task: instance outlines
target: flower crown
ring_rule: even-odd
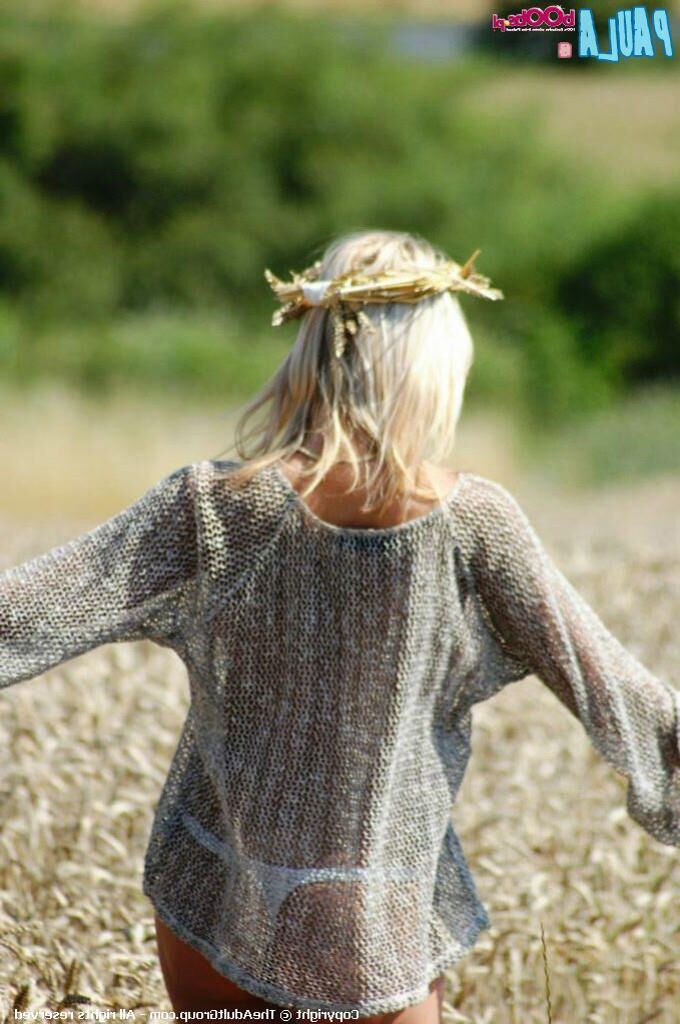
[[[330,280],[320,280],[321,260],[299,273],[292,272],[292,280],[288,282],[281,281],[269,270],[265,269],[265,277],[282,306],[273,313],[272,325],[277,326],[302,316],[314,306],[332,309],[336,356],[342,356],[348,335],[355,335],[363,315],[352,306],[356,304],[397,302],[402,303],[413,303],[445,291],[462,292],[491,300],[504,298],[502,291],[491,287],[489,279],[476,272],[473,264],[481,251],[477,249],[462,266],[450,259],[430,268],[415,267],[413,271],[384,271],[369,274],[354,269]]]

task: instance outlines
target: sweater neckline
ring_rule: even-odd
[[[275,477],[289,494],[291,503],[303,521],[325,532],[339,536],[356,536],[361,535],[373,537],[389,536],[399,533],[415,532],[446,514],[468,473],[459,470],[455,484],[440,502],[427,512],[400,523],[385,527],[345,527],[330,523],[320,517],[309,508],[278,464],[272,463],[269,467]]]

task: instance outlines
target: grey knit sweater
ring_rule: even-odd
[[[423,1000],[431,979],[470,952],[480,931],[491,927],[449,816],[470,755],[471,708],[508,684],[535,672],[582,724],[599,753],[628,780],[627,810],[659,842],[680,846],[680,694],[647,670],[620,644],[552,562],[515,498],[500,483],[463,471],[444,503],[419,518],[387,528],[344,528],[325,523],[309,510],[279,467],[264,468],[240,492],[230,486],[231,461],[207,460],[180,468],[156,484],[134,504],[78,539],[0,575],[0,686],[24,680],[103,643],[147,639],[173,649],[187,666],[192,701],[156,811],[144,866],[143,890],[166,923],[226,976],[251,992],[284,1006],[375,1015]]]

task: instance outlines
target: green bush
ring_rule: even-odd
[[[57,3],[39,16],[5,8],[0,15],[0,373],[16,381],[49,374],[96,389],[118,380],[244,392],[266,377],[293,335],[268,329],[274,302],[262,274],[267,265],[281,276],[310,262],[335,235],[358,228],[383,227],[420,232],[461,261],[481,247],[479,268],[507,293],[503,304],[463,300],[478,347],[473,381],[479,394],[521,396],[528,414],[546,421],[567,414],[578,403],[605,404],[621,381],[623,334],[607,335],[597,290],[576,305],[563,301],[570,278],[590,257],[609,217],[616,223],[615,200],[587,172],[544,150],[532,125],[540,110],[518,110],[515,119],[471,104],[477,85],[498,70],[481,61],[426,64],[397,54],[389,44],[391,22],[298,16],[271,8],[236,14],[201,14],[166,5],[114,20],[65,14]],[[666,359],[667,340],[658,343],[641,307],[631,322],[628,346],[646,344],[658,363]]]
[[[567,248],[587,223],[590,189],[579,182],[558,203],[549,185],[563,172],[560,163],[537,150],[519,121],[472,117],[465,100],[484,71],[464,65],[424,65],[391,53],[381,23],[356,24],[301,18],[268,9],[265,25],[261,14],[207,16],[160,7],[131,19],[112,22],[53,16],[34,20],[5,13],[0,26],[0,291],[19,298],[33,317],[82,319],[159,305],[266,311],[272,306],[261,272],[269,264],[281,273],[310,259],[334,234],[353,228],[377,226],[416,230],[434,239],[462,261],[478,245],[484,250],[483,267],[510,288],[522,289],[537,265],[553,263],[552,232],[560,228]],[[586,205],[579,223],[561,216],[569,199]]]
[[[557,281],[556,302],[570,317],[580,361],[587,365],[605,367],[625,383],[680,378],[680,192],[657,194],[646,198],[625,222],[618,224],[596,245],[585,248],[581,255]]]
[[[172,311],[145,312],[120,316],[110,321],[73,324],[51,324],[29,334],[10,309],[0,308],[0,378],[26,386],[38,378],[72,384],[87,391],[102,393],[132,384],[150,394],[165,394],[172,391],[197,398],[201,396],[238,400],[252,393],[260,386],[288,350],[287,339],[272,332],[264,337],[261,331],[255,345],[239,323],[219,314]]]

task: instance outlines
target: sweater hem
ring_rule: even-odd
[[[255,996],[285,1007],[335,1012],[358,1012],[360,1016],[367,1016],[399,1010],[423,1001],[430,993],[430,983],[445,970],[461,960],[473,949],[479,934],[490,927],[486,919],[475,919],[475,928],[469,932],[465,943],[458,942],[427,966],[425,980],[417,988],[389,995],[360,1004],[332,1002],[292,994],[278,987],[254,977],[240,966],[217,952],[213,946],[186,928],[165,904],[153,898],[145,888],[145,893],[164,923],[181,939],[204,956],[215,970],[246,991]]]

